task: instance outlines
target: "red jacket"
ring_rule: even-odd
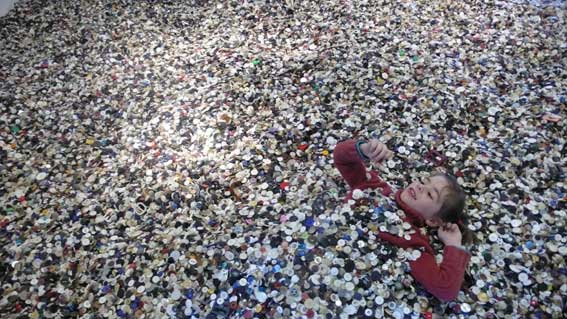
[[[406,219],[416,231],[409,240],[383,232],[378,233],[378,237],[400,247],[407,248],[416,248],[423,247],[424,251],[417,260],[409,262],[412,274],[416,281],[423,285],[427,291],[443,301],[450,301],[456,298],[463,282],[465,270],[470,258],[470,254],[462,248],[454,246],[444,246],[442,263],[437,264],[434,252],[430,245],[428,236],[420,234],[419,227],[424,226],[424,221],[420,214],[407,207],[400,198],[401,190],[395,194],[396,203],[406,212]],[[352,190],[359,189],[382,187],[383,193],[387,195],[391,193],[388,184],[379,179],[373,171],[373,182],[367,181],[366,172],[366,167],[356,146],[357,140],[347,140],[338,144],[334,150],[334,163],[337,168]]]

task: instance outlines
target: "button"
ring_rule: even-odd
[[[381,296],[377,296],[374,301],[377,305],[382,305],[384,302],[384,298]]]

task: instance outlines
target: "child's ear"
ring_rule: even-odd
[[[425,222],[428,226],[433,227],[438,227],[442,225],[443,225],[443,221],[438,217],[433,217],[429,219],[424,220],[426,221]]]

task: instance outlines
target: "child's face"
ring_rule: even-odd
[[[401,195],[401,200],[413,209],[421,213],[425,220],[433,218],[439,212],[443,202],[443,195],[442,190],[449,185],[447,180],[442,176],[435,176],[430,178],[428,177],[424,178],[423,182],[415,181],[405,188]]]

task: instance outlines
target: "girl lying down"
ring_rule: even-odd
[[[334,150],[334,164],[350,187],[350,191],[345,200],[352,200],[355,190],[382,188],[382,195],[391,196],[406,215],[404,221],[410,224],[415,231],[410,236],[402,237],[386,232],[380,232],[376,235],[383,240],[399,247],[419,249],[423,251],[417,259],[409,262],[412,276],[429,292],[443,301],[450,301],[456,298],[463,282],[466,268],[470,258],[470,254],[463,246],[463,237],[468,240],[472,235],[464,224],[466,217],[464,213],[465,194],[453,176],[441,173],[435,173],[421,181],[414,181],[405,188],[393,193],[387,183],[380,179],[376,171],[372,171],[367,175],[365,161],[372,161],[378,163],[394,155],[386,146],[377,140],[359,141],[350,139],[339,143]],[[436,261],[435,253],[429,242],[429,237],[421,232],[421,227],[429,226],[429,230],[436,230],[439,238],[444,244],[443,259],[439,265]]]

